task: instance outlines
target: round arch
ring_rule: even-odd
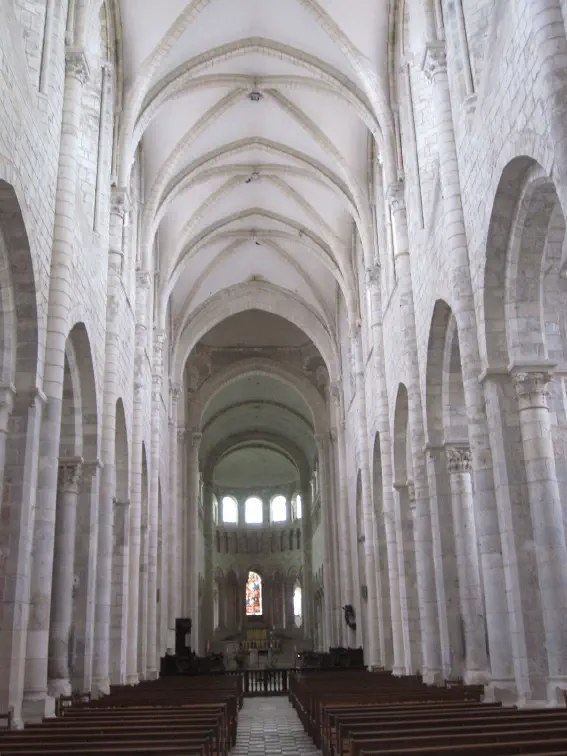
[[[251,309],[262,310],[279,316],[289,321],[305,332],[318,349],[325,362],[331,382],[337,381],[340,373],[338,347],[317,314],[303,299],[274,285],[264,282],[248,282],[230,287],[216,294],[209,299],[193,313],[190,323],[177,337],[175,342],[172,375],[173,382],[181,385],[184,367],[189,355],[199,340],[216,325],[232,315]]]
[[[215,373],[203,383],[199,390],[191,398],[188,419],[188,423],[191,427],[200,428],[202,423],[202,418],[208,407],[221,390],[249,375],[257,375],[275,379],[294,389],[305,402],[311,412],[312,424],[316,433],[325,433],[328,429],[328,418],[325,402],[315,387],[307,378],[295,374],[287,370],[278,363],[266,358],[248,358]]]

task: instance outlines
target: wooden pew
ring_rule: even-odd
[[[0,732],[0,753],[4,756],[52,756],[56,754],[81,754],[87,756],[120,754],[124,756],[163,754],[170,756],[227,756],[231,746],[235,743],[241,683],[237,677],[212,678],[185,678],[143,683],[138,686],[113,687],[110,694],[96,701],[75,697],[63,699],[58,706],[58,717],[28,727],[23,731]]]
[[[290,699],[301,717],[305,727],[327,756],[384,756],[388,754],[408,754],[422,756],[468,754],[478,756],[510,756],[525,753],[567,755],[567,709],[503,709],[499,704],[481,704],[482,688],[459,685],[441,687],[425,686],[420,678],[397,679],[385,674],[361,673],[354,675],[311,673],[295,676],[290,685]]]

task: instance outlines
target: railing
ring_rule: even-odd
[[[277,652],[281,651],[281,643],[279,639],[272,640],[264,639],[257,640],[248,640],[240,641],[240,651],[249,651],[253,649],[265,651],[271,649]]]
[[[249,669],[241,671],[230,671],[225,674],[230,675],[240,675],[243,679],[243,688],[245,697],[266,696],[283,696],[288,694],[289,686],[289,674],[295,670],[287,669],[280,669],[260,670]]]

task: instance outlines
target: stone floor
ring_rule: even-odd
[[[297,715],[286,697],[276,697],[272,698],[253,698],[245,699],[243,707],[239,715],[237,743],[230,756],[280,756],[303,756],[320,753],[306,733]]]

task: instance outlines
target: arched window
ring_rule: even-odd
[[[295,518],[297,519],[301,519],[302,517],[302,502],[301,495],[298,494],[296,497],[295,508]]]
[[[301,627],[302,623],[302,587],[297,582],[294,589],[293,598],[294,616],[294,620],[296,627]]]
[[[257,573],[249,570],[246,586],[246,616],[261,616],[263,612],[262,607],[262,581],[261,576]]]
[[[233,497],[225,496],[222,500],[222,516],[223,522],[228,523],[238,523],[238,506],[236,501]]]
[[[245,501],[245,521],[249,524],[261,524],[263,521],[263,505],[261,500],[256,497],[251,497]]]
[[[219,521],[219,507],[217,498],[213,493],[212,497],[213,511],[213,519],[214,523],[218,525]]]
[[[287,520],[287,502],[285,497],[281,495],[275,497],[272,501],[271,508],[271,518],[272,522],[283,522]]]

